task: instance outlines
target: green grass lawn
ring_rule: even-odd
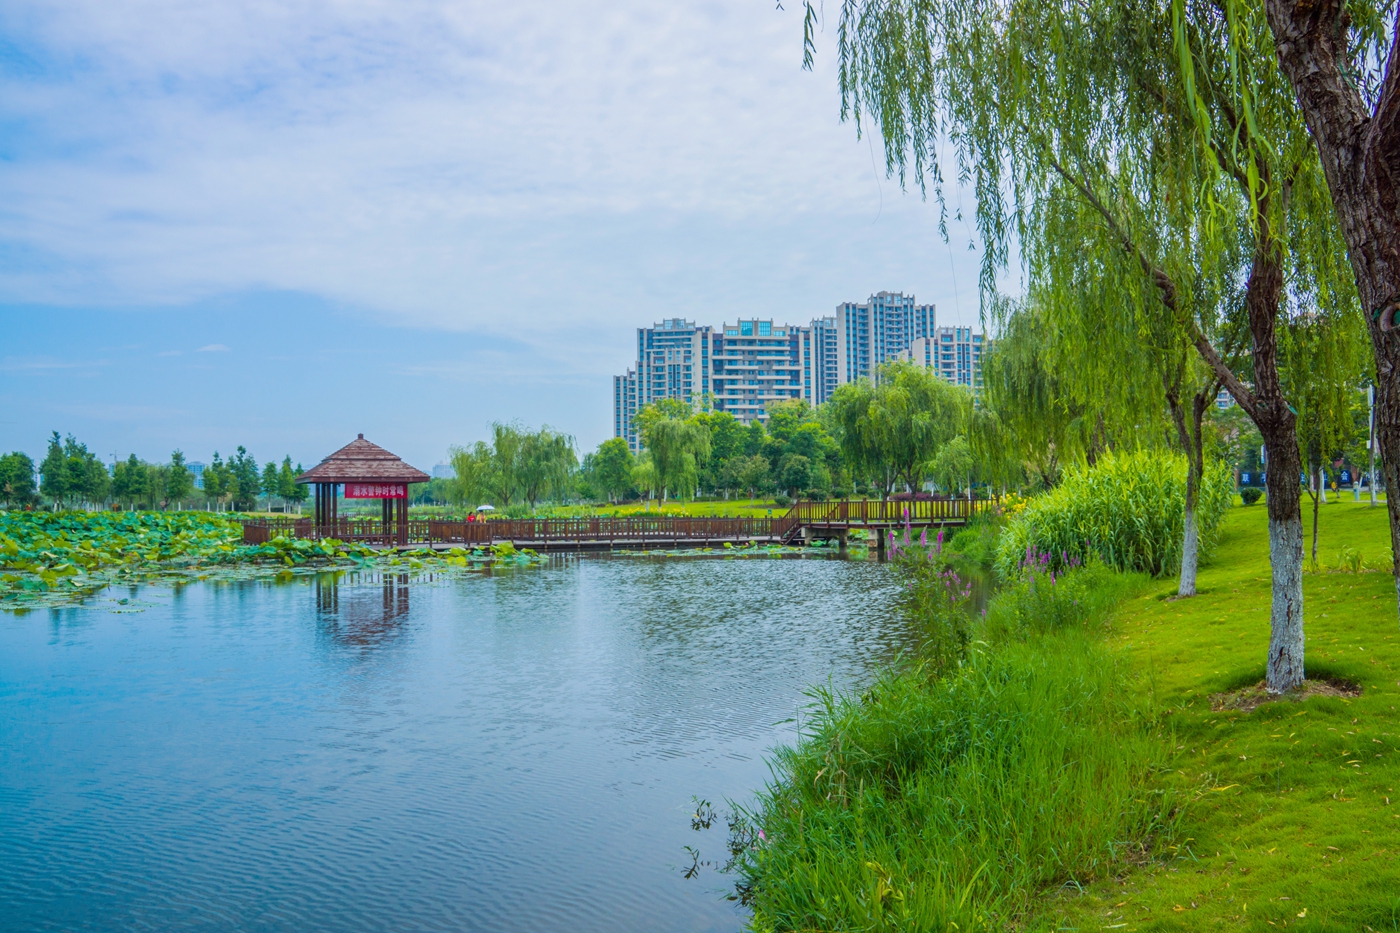
[[[1262,504],[1230,510],[1214,555],[1200,571],[1198,597],[1174,601],[1175,582],[1164,579],[1120,608],[1114,636],[1151,684],[1164,708],[1175,751],[1174,771],[1164,777],[1189,799],[1174,846],[1121,878],[1049,894],[1030,926],[1041,929],[1206,930],[1400,930],[1400,645],[1386,510],[1346,499],[1322,507],[1318,570],[1304,576],[1307,677],[1346,679],[1362,688],[1359,697],[1324,696],[1267,703],[1250,712],[1213,708],[1212,696],[1258,683],[1263,678],[1269,634],[1269,574],[1265,508]],[[1349,547],[1359,552],[1369,570],[1358,574],[1337,571],[1340,550]],[[1307,503],[1305,527],[1311,532],[1311,503]]]
[[[781,516],[789,511],[790,506],[779,506],[770,499],[753,499],[710,500],[681,502],[669,501],[663,505],[658,501],[650,502],[649,507],[639,502],[616,505],[584,506],[559,506],[540,511],[550,517],[588,517],[599,515],[626,516],[630,515],[659,514],[671,516],[712,517],[728,516],[739,517],[767,517],[770,510],[773,517]]]

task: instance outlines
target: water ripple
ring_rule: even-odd
[[[697,842],[688,827],[689,797],[741,798],[764,783],[764,751],[791,736],[807,684],[857,684],[912,643],[887,609],[890,584],[884,566],[842,561],[658,561],[598,558],[561,560],[544,570],[420,587],[400,578],[185,587],[176,593],[140,593],[153,607],[136,616],[81,609],[0,620],[0,927],[6,930],[415,930],[730,931],[743,919],[713,888],[680,879],[681,846]]]

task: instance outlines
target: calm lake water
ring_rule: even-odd
[[[744,799],[768,777],[764,754],[791,737],[808,684],[860,684],[911,643],[890,604],[890,568],[869,562],[822,559],[664,560],[633,558],[560,559],[547,568],[427,584],[376,575],[122,591],[91,607],[0,618],[0,930],[733,931],[743,926],[743,911],[725,900],[722,875],[685,881],[686,844],[722,857],[723,830],[691,831],[692,797]],[[120,596],[146,608],[130,614],[112,601]]]

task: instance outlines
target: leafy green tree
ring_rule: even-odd
[[[1317,560],[1319,504],[1325,497],[1326,468],[1350,445],[1358,426],[1354,410],[1359,400],[1357,390],[1364,377],[1366,348],[1359,318],[1350,326],[1328,325],[1321,320],[1305,318],[1291,325],[1286,353],[1288,388],[1298,412],[1298,440],[1302,462],[1307,467],[1309,483],[1304,487],[1312,503],[1311,564],[1316,568]]]
[[[231,481],[226,467],[219,453],[215,450],[210,464],[205,469],[202,474],[203,490],[207,500],[213,503],[217,512],[224,496],[228,494]]]
[[[705,426],[710,436],[710,454],[701,469],[700,487],[709,490],[728,490],[735,487],[725,486],[721,479],[725,464],[734,458],[744,456],[746,443],[748,439],[748,429],[729,412],[703,411],[694,416],[695,421]],[[762,431],[762,423],[755,421],[755,425]]]
[[[13,452],[0,457],[0,498],[3,498],[6,508],[21,508],[37,504],[39,500],[34,478],[34,465],[32,460],[23,452]]]
[[[693,495],[698,486],[700,468],[710,455],[710,432],[707,425],[694,417],[689,405],[669,399],[644,407],[635,417],[634,422],[659,479],[664,497],[668,491],[683,499]]]
[[[234,509],[245,511],[255,509],[262,484],[261,477],[256,461],[241,444],[237,449],[235,457],[230,460],[229,465],[232,481],[232,485],[229,491],[232,495]]]
[[[520,464],[521,453],[526,433],[518,424],[492,423],[492,441],[490,447],[490,469],[486,471],[489,495],[494,505],[500,508],[507,508],[522,492]]]
[[[964,436],[958,435],[940,449],[929,467],[929,473],[940,487],[951,494],[955,494],[966,488],[970,494],[975,464],[971,448]]]
[[[100,504],[107,498],[110,488],[110,480],[105,467],[84,445],[70,434],[60,443],[58,432],[53,433],[48,452],[41,468],[43,475],[42,492],[56,503],[71,507],[81,503]]]
[[[568,488],[570,475],[578,463],[573,438],[543,426],[539,431],[526,434],[520,446],[517,469],[518,481],[521,491],[533,512],[538,501],[561,493]]]
[[[1261,431],[1270,454],[1268,503],[1274,583],[1268,687],[1289,690],[1303,680],[1302,537],[1295,416],[1281,385],[1278,333],[1287,298],[1328,317],[1349,313],[1356,291],[1337,274],[1346,267],[1322,168],[1277,60],[1244,50],[1267,48],[1271,39],[1259,6],[1222,6],[1205,0],[1106,0],[1102,5],[1017,1],[994,6],[963,0],[908,4],[845,0],[841,25],[842,91],[848,114],[875,117],[884,138],[888,168],[940,186],[938,146],[949,139],[972,174],[984,257],[982,289],[991,295],[1014,236],[1034,289],[1043,263],[1071,249],[1108,257],[1086,241],[1117,242],[1123,267],[1138,267],[1136,294],[1154,293],[1160,313],[1175,323]],[[1215,290],[1219,279],[1243,283],[1242,301],[1198,300],[1197,282]],[[1251,352],[1233,367],[1218,342],[1242,329]],[[1212,264],[1239,245],[1245,261],[1230,270]],[[1230,321],[1211,317],[1230,308]]]
[[[137,508],[140,504],[149,502],[149,479],[146,465],[132,453],[126,461],[115,464],[112,477],[112,494],[115,499],[130,508]]]
[[[269,511],[271,508],[272,500],[279,495],[281,486],[278,468],[276,463],[268,460],[263,469],[260,484],[260,489],[267,500]]]
[[[1263,17],[1255,5],[1244,7],[1253,21],[1266,18],[1280,69],[1288,81],[1315,144],[1351,267],[1370,336],[1375,378],[1375,427],[1389,490],[1400,489],[1400,315],[1400,149],[1400,60],[1395,3],[1349,2],[1302,3],[1291,0],[1263,0]],[[1210,34],[1224,59],[1248,61],[1268,46],[1254,32],[1230,24]],[[1400,496],[1387,496],[1391,532],[1392,570],[1400,607]],[[1183,7],[1201,17],[1218,15],[1209,3]],[[1253,82],[1237,81],[1237,92],[1248,105]],[[1187,50],[1195,37],[1179,31],[1178,45]]]
[[[1058,374],[1052,370],[1047,323],[1027,309],[1007,317],[1001,334],[983,359],[983,405],[994,417],[999,440],[1011,457],[1021,462],[1040,488],[1047,489],[1056,485],[1066,462],[1075,460],[1078,454],[1076,426],[1083,414]]]
[[[593,472],[599,489],[611,501],[615,501],[633,488],[632,475],[635,459],[625,439],[621,438],[612,438],[601,443],[594,457]]]
[[[291,480],[290,484],[291,494],[283,497],[289,499],[297,504],[299,514],[301,507],[309,495],[308,485],[296,483],[295,478],[305,472],[301,464],[299,462],[291,472]]]
[[[165,495],[168,501],[175,502],[178,509],[188,499],[193,489],[193,478],[185,463],[183,452],[178,449],[172,452],[165,479]]]
[[[296,477],[300,474],[300,470],[293,468],[291,459],[288,454],[284,459],[278,471],[277,480],[276,495],[283,500],[284,506],[288,503],[300,501],[297,496],[298,491],[303,488],[296,483]]]
[[[779,486],[789,491],[790,495],[795,498],[813,485],[813,464],[811,459],[799,453],[787,453],[782,456],[778,466]]]
[[[769,460],[760,454],[750,456],[734,457],[727,461],[722,480],[727,488],[746,489],[751,500],[758,493],[772,491],[772,470]]]
[[[922,487],[925,466],[933,460],[939,448],[963,432],[971,410],[971,393],[964,387],[951,385],[926,369],[907,362],[882,365],[876,382],[864,380],[838,387],[831,400],[840,433],[839,444],[848,461],[861,466],[881,480],[887,495],[895,482],[900,480],[912,491]]]
[[[62,441],[58,432],[54,431],[49,442],[47,453],[41,464],[41,492],[57,505],[69,497],[69,481],[67,471],[67,460],[64,454]]]
[[[643,451],[642,455],[636,458],[631,474],[632,484],[643,493],[647,501],[647,507],[649,510],[650,499],[654,498],[664,490],[664,484],[649,451]]]
[[[490,477],[493,466],[492,450],[484,442],[478,441],[471,448],[455,447],[450,449],[449,456],[454,475],[449,493],[450,501],[458,505],[466,505],[472,509],[481,504],[491,495],[493,486]]]

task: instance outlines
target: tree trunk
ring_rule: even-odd
[[[1179,583],[1178,596],[1187,597],[1196,595],[1196,582],[1198,563],[1198,535],[1196,521],[1196,497],[1191,487],[1191,483],[1188,478],[1187,502],[1184,517],[1184,526],[1182,559]]]
[[[1376,370],[1375,415],[1377,436],[1388,490],[1400,484],[1400,329],[1389,329],[1382,311],[1400,302],[1400,40],[1400,34],[1391,43],[1374,111],[1367,107],[1357,86],[1350,55],[1347,5],[1339,0],[1303,3],[1296,0],[1266,0],[1266,12],[1283,73],[1288,77],[1318,150],[1369,328]],[[1400,498],[1387,495],[1398,613],[1400,609]],[[1400,33],[1400,22],[1391,27]]]
[[[1203,426],[1204,416],[1220,387],[1219,378],[1212,378],[1193,396],[1189,424],[1181,400],[1181,390],[1188,370],[1183,361],[1179,361],[1174,371],[1166,370],[1163,374],[1165,396],[1177,433],[1177,439],[1187,459],[1188,467],[1184,506],[1182,552],[1178,597],[1190,597],[1197,594],[1196,584],[1199,561],[1199,536],[1197,518],[1200,491],[1204,477],[1204,447]]]
[[[1266,680],[1269,692],[1282,693],[1298,687],[1304,680],[1304,639],[1302,578],[1303,544],[1300,482],[1301,463],[1297,446],[1293,418],[1280,419],[1284,425],[1270,424],[1271,430],[1264,434],[1269,466],[1266,472],[1267,502],[1272,580],[1271,633]]]

